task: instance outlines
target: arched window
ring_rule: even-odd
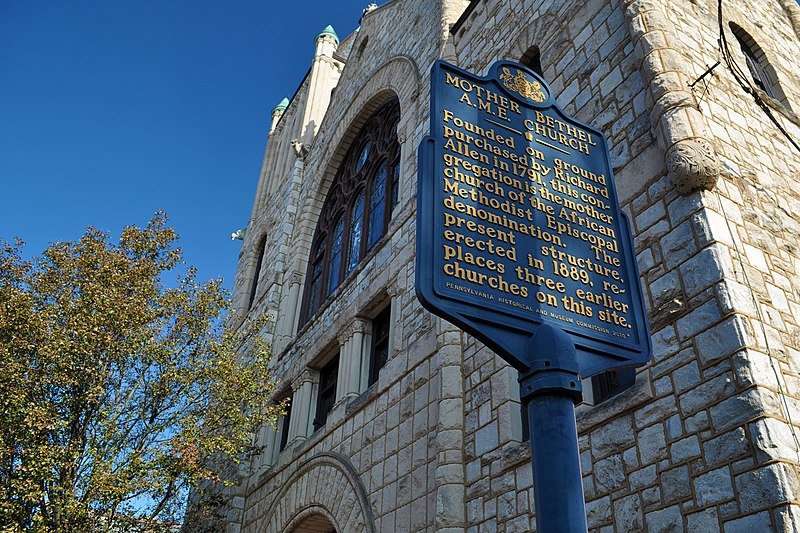
[[[543,75],[540,52],[538,46],[530,46],[520,59],[519,62],[541,76]]]
[[[786,97],[779,85],[776,72],[772,66],[770,65],[764,52],[752,37],[740,27],[731,22],[730,26],[744,56],[748,71],[754,84],[769,96],[789,106]]]
[[[400,152],[396,133],[400,114],[399,101],[395,98],[382,106],[367,120],[345,156],[332,184],[322,209],[312,243],[303,306],[302,319],[303,323],[317,312],[320,306],[335,290],[377,244],[386,232],[393,208],[398,200],[399,160]]]
[[[266,243],[266,236],[264,236],[259,243],[257,250],[257,261],[250,287],[250,292],[248,300],[248,310],[251,308],[255,300],[257,292],[259,279],[260,278]]]

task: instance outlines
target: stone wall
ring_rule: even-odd
[[[621,204],[633,221],[639,264],[645,286],[655,350],[653,363],[641,370],[634,388],[596,408],[577,410],[589,528],[594,531],[794,531],[799,527],[797,501],[797,419],[798,292],[797,193],[792,184],[800,162],[800,155],[733,80],[724,63],[694,89],[687,87],[718,59],[716,6],[700,2],[593,1],[582,3],[478,4],[468,25],[456,33],[459,66],[480,72],[498,58],[520,59],[529,46],[538,45],[545,74],[565,111],[603,130],[609,140]],[[475,342],[473,355],[467,358],[467,447],[468,517],[476,530],[525,531],[535,528],[525,520],[532,501],[525,452],[514,439],[517,407],[509,386],[508,367]],[[789,102],[796,101],[798,61],[788,50],[798,42],[789,18],[777,2],[726,3],[725,18],[750,31],[775,66]],[[687,153],[701,169],[691,173],[675,164],[674,152]],[[800,135],[789,113],[778,119],[796,140]],[[744,66],[736,39],[728,32],[728,40]],[[533,21],[509,33],[519,19]]]
[[[241,306],[249,294],[261,236],[268,235],[254,311],[274,313],[275,370],[286,390],[315,387],[314,372],[338,348],[354,319],[368,322],[384,305],[392,305],[391,355],[376,384],[335,406],[324,427],[314,433],[296,430],[284,452],[253,458],[232,495],[231,530],[285,532],[315,513],[342,531],[526,532],[535,530],[530,454],[522,430],[516,372],[476,340],[423,310],[414,296],[416,149],[429,127],[429,67],[440,56],[482,75],[496,59],[519,60],[532,45],[539,48],[544,74],[565,111],[607,134],[621,205],[632,222],[653,337],[654,361],[638,371],[635,386],[597,406],[579,406],[577,417],[588,521],[591,532],[672,531],[792,531],[800,529],[797,434],[800,362],[800,194],[795,184],[800,155],[722,63],[693,87],[688,86],[719,59],[717,5],[706,1],[592,0],[518,2],[394,0],[366,14],[349,47],[347,60],[314,134],[306,160],[296,159],[288,143],[308,126],[291,119],[311,100],[302,84],[271,139],[234,289]],[[298,321],[313,230],[333,176],[359,128],[377,107],[394,95],[400,100],[401,194],[386,236],[306,325]],[[800,140],[797,117],[785,106],[799,107],[797,9],[791,2],[726,1],[723,11],[727,38],[735,60],[745,65],[728,21],[748,32],[770,60],[786,99],[766,105],[789,135]],[[468,10],[452,34],[447,30]]]

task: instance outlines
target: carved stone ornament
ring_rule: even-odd
[[[689,138],[677,142],[668,149],[666,156],[666,162],[669,175],[677,191],[681,194],[686,195],[695,190],[700,189],[711,190],[715,186],[720,174],[720,164],[716,153],[711,143],[704,139],[698,138]]]
[[[291,139],[291,145],[297,158],[303,161],[307,158],[310,152],[310,146],[304,143],[299,142],[297,139]]]
[[[342,329],[337,336],[339,341],[342,345],[353,337],[356,332],[363,333],[365,332],[367,323],[364,318],[356,317]]]
[[[299,375],[294,378],[291,383],[291,387],[293,391],[297,391],[301,388],[303,384],[309,382],[313,383],[315,375],[313,371],[308,368],[304,368]]]

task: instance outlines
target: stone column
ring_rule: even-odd
[[[279,452],[277,444],[277,433],[271,426],[264,426],[261,431],[261,443],[264,447],[260,457],[259,465],[259,470],[265,467],[273,466],[277,461],[278,454]]]
[[[301,294],[302,275],[294,270],[289,277],[289,284],[285,312],[279,319],[278,329],[273,347],[273,351],[276,355],[285,349],[291,341],[294,335],[296,327],[297,315]]]
[[[467,528],[465,497],[466,483],[464,466],[467,461],[465,453],[464,373],[464,357],[461,340],[461,335],[458,329],[441,319],[437,318],[437,357],[432,360],[431,375],[435,372],[439,374],[438,389],[431,389],[431,395],[438,404],[438,415],[435,428],[436,438],[436,456],[440,458],[435,467],[436,501],[435,527],[437,531],[458,532],[465,532]],[[432,363],[435,359],[437,367]]]
[[[390,331],[389,350],[390,358],[403,349],[402,342],[403,321],[401,317],[402,311],[402,304],[401,297],[404,292],[400,285],[399,279],[395,279],[387,288],[387,292],[391,299],[391,318]]]
[[[790,20],[792,26],[797,36],[800,37],[800,8],[795,0],[780,0],[781,5],[786,12]]]
[[[623,0],[632,42],[641,58],[641,71],[654,104],[650,114],[651,125],[660,144],[666,152],[666,164],[669,176],[678,193],[686,195],[697,189],[713,189],[720,175],[720,164],[714,147],[709,140],[704,121],[691,93],[687,89],[684,58],[670,44],[671,39],[677,41],[661,4],[655,0]]]
[[[290,420],[288,442],[293,442],[298,439],[303,440],[310,434],[310,428],[312,423],[311,410],[313,399],[314,374],[310,369],[306,368],[302,372],[292,383],[293,397],[293,406]]]
[[[365,364],[364,357],[364,333],[368,324],[363,318],[355,317],[352,322],[345,327],[339,335],[340,351],[336,398],[337,403],[342,400],[348,400],[358,396],[366,386],[366,379],[362,379]]]

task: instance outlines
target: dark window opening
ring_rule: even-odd
[[[769,65],[764,53],[753,39],[741,28],[731,23],[731,29],[736,39],[745,58],[746,64],[752,80],[757,87],[773,98],[778,98],[774,85],[767,71]]]
[[[266,235],[260,242],[257,253],[258,253],[256,266],[253,278],[251,284],[251,288],[247,308],[250,309],[254,303],[257,291],[259,279],[261,272],[266,243]]]
[[[399,101],[395,98],[382,106],[367,120],[343,159],[323,205],[312,242],[300,323],[304,323],[318,311],[324,301],[333,293],[386,234],[393,209],[398,200],[400,146],[397,140],[397,128],[400,116]]]
[[[390,308],[387,308],[378,315],[372,322],[372,331],[368,385],[369,387],[378,380],[380,370],[386,363],[388,359],[391,322],[391,315]]]
[[[312,314],[316,311],[316,307],[320,300],[320,296],[322,281],[322,275],[324,263],[324,249],[320,248],[311,264],[311,268],[308,291],[310,295],[309,300],[311,306],[308,313]]]
[[[522,431],[522,441],[530,441],[530,425],[529,418],[527,410],[527,405],[525,402],[521,402],[520,404],[522,420],[522,425],[521,423]]]
[[[398,203],[399,199],[399,161],[393,166],[391,185],[392,197],[392,201],[391,205],[393,209]]]
[[[608,371],[592,377],[592,387],[593,403],[596,405],[611,398],[616,395],[633,386],[635,382],[636,372],[635,368],[621,368]]]
[[[333,359],[320,369],[319,374],[319,387],[317,400],[316,415],[313,421],[313,427],[315,431],[324,426],[327,420],[328,415],[332,409],[335,403],[338,372],[339,357],[338,353]]]
[[[538,46],[532,46],[524,53],[519,62],[529,68],[533,71],[541,76],[543,75],[540,52]]]
[[[283,451],[288,443],[288,439],[289,429],[291,417],[291,410],[292,404],[291,398],[287,404],[286,411],[283,417],[281,427],[280,440],[279,447],[279,451]]]

